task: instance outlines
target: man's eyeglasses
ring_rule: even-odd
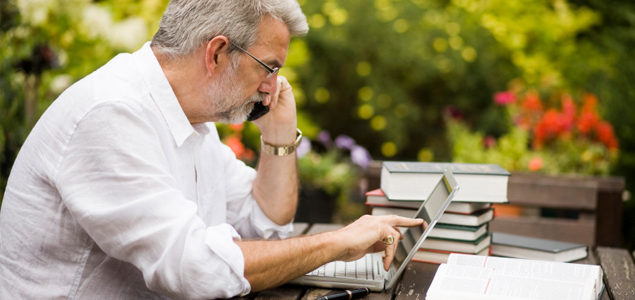
[[[278,67],[272,68],[267,65],[258,59],[242,48],[234,43],[230,41],[231,44],[239,49],[248,55],[260,64],[265,68],[266,68],[269,73],[266,78],[268,79],[274,75],[278,73],[279,69]]]

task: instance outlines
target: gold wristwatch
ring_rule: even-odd
[[[297,128],[297,135],[296,140],[293,144],[286,146],[277,146],[269,144],[264,141],[261,135],[261,152],[278,156],[285,156],[293,153],[296,149],[300,143],[302,138],[302,132]]]

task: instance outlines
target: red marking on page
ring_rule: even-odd
[[[488,282],[486,286],[486,290],[485,288],[484,294],[488,293],[487,292],[487,290],[491,281],[491,277],[490,279],[489,277]]]
[[[486,264],[486,262],[489,256],[485,256],[483,267],[485,268]]]

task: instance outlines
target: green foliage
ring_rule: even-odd
[[[306,38],[311,57],[310,63],[297,70],[302,91],[308,100],[300,108],[310,111],[318,124],[335,133],[347,133],[369,148],[375,158],[401,157],[412,159],[431,149],[436,160],[450,160],[448,149],[443,137],[444,127],[441,113],[448,104],[457,107],[468,121],[483,130],[502,134],[505,126],[490,116],[491,94],[504,88],[508,81],[519,76],[534,85],[548,84],[555,87],[564,87],[587,80],[591,73],[605,70],[607,59],[589,44],[578,43],[576,36],[602,20],[598,14],[585,7],[572,7],[562,0],[492,1],[458,0],[453,1],[413,0],[339,1],[304,1],[303,8],[308,17],[311,30]]]
[[[331,150],[323,154],[319,154],[313,151],[308,152],[298,160],[299,173],[300,181],[304,184],[316,188],[322,189],[330,195],[337,195],[340,199],[348,197],[352,185],[356,182],[359,173],[350,160],[344,158],[342,154],[335,150]]]
[[[615,128],[616,133],[620,139],[620,158],[614,173],[626,177],[626,190],[635,191],[635,118],[629,117],[635,115],[635,87],[632,83],[632,78],[635,78],[635,61],[633,57],[633,50],[635,46],[635,3],[631,1],[572,0],[573,3],[589,7],[603,16],[602,24],[594,27],[579,38],[590,43],[601,51],[603,55],[611,59],[611,71],[604,74],[597,74],[587,82],[588,88],[606,100],[606,106],[605,114],[607,118]],[[624,224],[624,238],[626,246],[635,250],[635,199],[630,195],[625,203]]]
[[[495,163],[508,170],[526,170],[532,155],[527,149],[529,139],[527,131],[516,128],[512,128],[509,133],[502,136],[495,147],[485,147],[484,136],[481,132],[473,132],[463,123],[455,121],[448,121],[448,135],[450,142],[453,146],[452,153],[455,162],[474,163]]]

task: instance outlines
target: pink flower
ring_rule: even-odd
[[[543,160],[539,157],[533,157],[529,162],[528,166],[529,170],[533,171],[537,171],[543,168]]]
[[[485,136],[483,140],[483,144],[485,148],[491,148],[496,146],[496,142],[497,142],[495,137],[488,135],[486,136]]]
[[[515,94],[514,94],[510,92],[497,92],[494,97],[495,103],[502,106],[505,105],[510,104],[515,102],[516,98]]]

